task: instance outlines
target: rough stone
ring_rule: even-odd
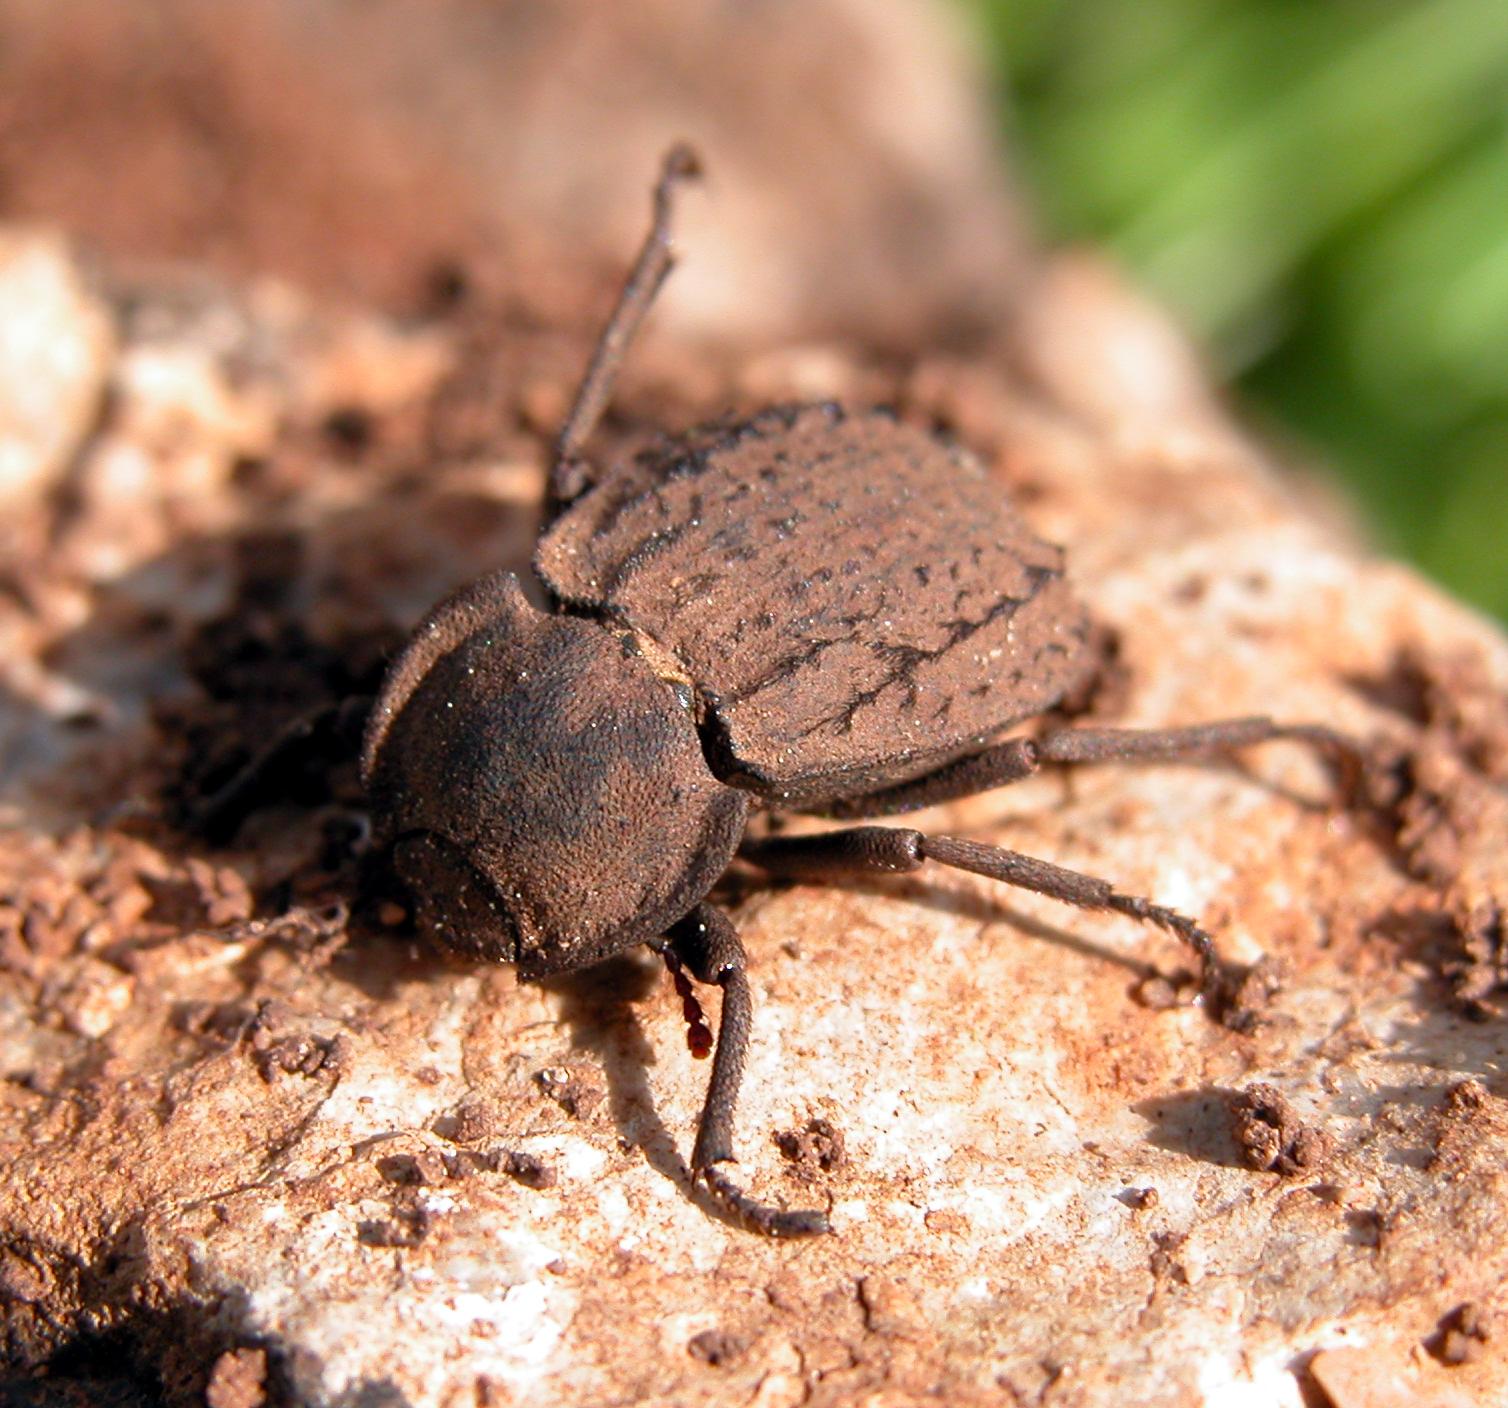
[[[0,382],[7,390],[0,408],[0,504],[7,505],[55,486],[100,409],[112,322],[58,236],[12,228],[0,242]]]
[[[738,1129],[740,1175],[761,1197],[832,1206],[834,1237],[771,1245],[722,1222],[685,1173],[707,1069],[689,1056],[680,998],[647,955],[537,986],[416,948],[396,912],[359,914],[355,777],[334,758],[214,852],[180,828],[181,805],[308,706],[371,686],[386,653],[442,591],[488,568],[527,563],[552,414],[586,341],[525,317],[478,327],[329,312],[287,288],[106,280],[109,412],[72,453],[84,486],[61,523],[35,503],[7,522],[0,753],[0,1346],[7,1369],[95,1385],[103,1346],[174,1403],[257,1401],[303,1405],[674,1404],[1332,1404],[1504,1401],[1508,1380],[1500,1323],[1508,1277],[1508,1038],[1492,1007],[1502,968],[1508,643],[1475,615],[1320,523],[1219,406],[1166,320],[1092,260],[1048,261],[1017,286],[991,349],[882,357],[864,340],[762,353],[750,385],[686,343],[662,342],[655,383],[630,385],[602,451],[631,452],[650,431],[832,380],[966,440],[1042,535],[1069,545],[1070,572],[1114,651],[1075,712],[1084,721],[1160,725],[1267,711],[1384,740],[1359,806],[1337,807],[1333,777],[1304,749],[1274,744],[1232,763],[1062,771],[915,818],[1089,870],[1202,917],[1227,953],[1283,977],[1252,1031],[1233,1034],[1187,1003],[1183,953],[1146,929],[941,871],[839,888],[731,877],[725,893],[752,957],[756,1023]],[[1325,1131],[1324,1162],[1292,1152],[1285,1178],[1250,1165],[1231,1128],[1231,1100],[1262,1087],[1266,1128]]]
[[[695,139],[716,173],[709,198],[687,214],[685,265],[656,322],[715,340],[732,331],[746,344],[859,333],[897,347],[980,332],[1006,302],[1024,249],[959,12],[927,1],[769,0],[754,6],[651,0],[631,7],[579,3],[478,5],[472,0],[241,1],[232,8],[163,0],[149,11],[104,0],[76,0],[64,10],[35,0],[2,0],[0,30],[5,82],[0,101],[0,217],[62,220],[114,255],[136,261],[189,260],[243,276],[269,274],[406,311],[456,308],[497,293],[558,323],[597,312],[644,218],[644,172],[672,139]]]

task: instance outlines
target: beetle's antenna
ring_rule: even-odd
[[[690,145],[678,142],[667,151],[653,194],[653,221],[612,313],[599,338],[571,408],[557,438],[550,484],[550,500],[557,505],[570,501],[588,487],[580,452],[595,428],[609,400],[619,367],[642,321],[673,266],[672,239],[673,196],[682,181],[701,175],[701,160]]]

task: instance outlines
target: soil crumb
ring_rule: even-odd
[[[1314,1173],[1324,1166],[1334,1154],[1334,1141],[1328,1133],[1317,1127],[1304,1124],[1286,1098],[1276,1087],[1259,1081],[1231,1101],[1234,1136],[1246,1163],[1252,1168],[1292,1176]]]

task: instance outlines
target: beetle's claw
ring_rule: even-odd
[[[699,152],[688,142],[682,140],[674,143],[665,154],[662,165],[662,180],[671,182],[682,179],[699,177],[703,175],[704,167]]]
[[[1269,1012],[1272,998],[1282,989],[1283,966],[1270,956],[1264,956],[1248,968],[1234,969],[1222,964],[1218,972],[1207,976],[1205,988],[1208,1011],[1226,1028],[1239,1033],[1251,1033],[1265,1020]]]
[[[746,1229],[774,1238],[793,1238],[831,1233],[832,1229],[827,1214],[816,1210],[784,1210],[772,1208],[753,1199],[741,1189],[716,1165],[708,1165],[698,1172],[720,1207]]]
[[[1199,975],[1195,999],[1215,1022],[1225,1026],[1232,1026],[1230,1018],[1239,981],[1238,977],[1221,962],[1204,965]]]

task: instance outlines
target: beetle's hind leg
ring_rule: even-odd
[[[1185,726],[1160,729],[1103,728],[1066,729],[1049,732],[1036,744],[1042,761],[1076,764],[1121,761],[1172,761],[1216,755],[1267,742],[1291,741],[1313,748],[1338,774],[1343,801],[1354,802],[1367,761],[1367,749],[1359,740],[1320,724],[1281,724],[1263,715]]]
[[[812,1210],[782,1210],[763,1205],[742,1191],[719,1166],[732,1160],[732,1123],[751,1030],[752,1007],[744,949],[732,922],[718,908],[702,903],[668,932],[667,941],[679,959],[699,981],[722,987],[723,999],[711,1078],[691,1161],[693,1176],[701,1178],[721,1207],[744,1227],[772,1237],[796,1237],[831,1231],[826,1214]]]
[[[1342,798],[1349,804],[1357,798],[1367,762],[1367,751],[1359,741],[1321,725],[1284,725],[1262,715],[1164,729],[1076,728],[1053,730],[1037,738],[1012,738],[911,781],[871,793],[840,799],[821,808],[825,814],[844,819],[894,815],[977,794],[1030,777],[1045,763],[1086,764],[1113,762],[1162,762],[1218,756],[1258,744],[1285,740],[1305,744],[1320,753],[1339,775]]]
[[[1156,925],[1183,941],[1198,958],[1201,994],[1219,1020],[1228,1020],[1235,987],[1234,977],[1220,957],[1209,934],[1186,916],[1146,898],[1119,893],[1108,881],[1000,847],[951,836],[929,836],[912,829],[866,826],[807,836],[782,836],[744,842],[740,856],[771,873],[798,879],[826,880],[844,876],[915,871],[928,860],[981,875],[1088,910],[1111,911]]]

